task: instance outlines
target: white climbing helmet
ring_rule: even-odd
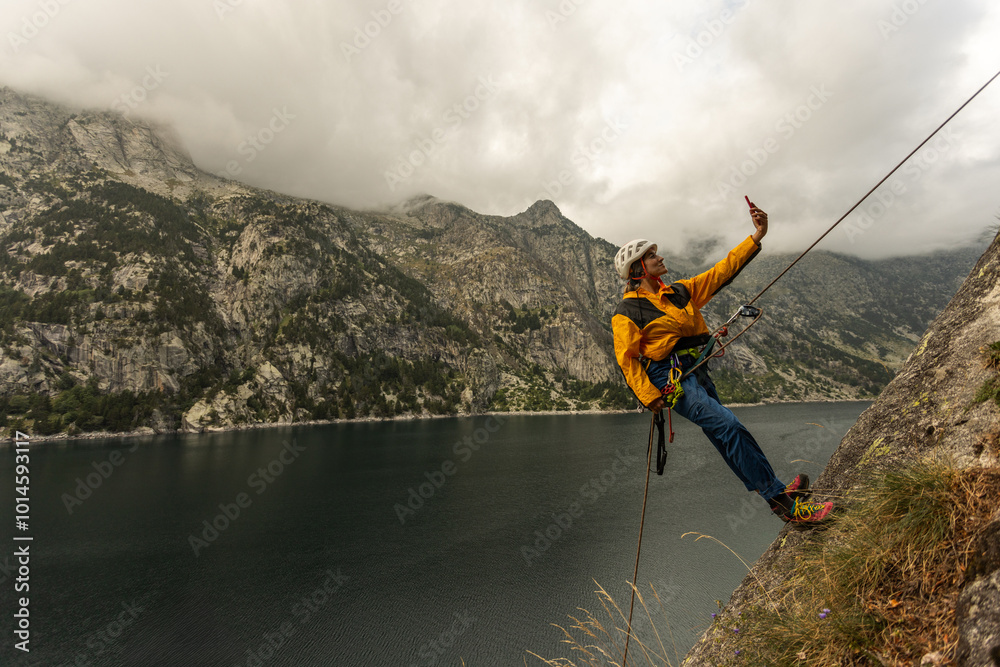
[[[617,253],[614,260],[616,270],[619,276],[623,279],[628,279],[629,275],[629,270],[633,262],[642,258],[645,253],[651,249],[655,253],[658,246],[645,239],[635,239],[621,247]]]

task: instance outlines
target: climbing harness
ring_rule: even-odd
[[[677,354],[671,354],[670,359],[670,366],[668,382],[661,391],[667,417],[665,421],[661,411],[654,414],[653,423],[658,431],[657,450],[657,465],[656,470],[658,475],[663,475],[667,456],[666,441],[672,443],[675,435],[672,428],[672,411],[685,393],[681,384],[682,377],[681,364]],[[664,428],[665,422],[668,426],[669,440],[666,438]],[[646,360],[645,368],[648,369],[653,360]]]
[[[682,375],[681,379],[689,375],[712,358],[722,356],[726,347],[734,342],[759,320],[762,314],[762,310],[753,306],[756,301],[823,239],[928,142],[1000,75],[998,71],[949,116],[866,193],[820,236],[756,295],[739,309],[724,325],[717,330],[702,350],[695,364]],[[632,592],[622,667],[626,667],[628,654],[629,642],[632,632],[632,618],[640,554],[648,488],[653,429],[656,424],[657,413],[654,413],[650,428],[650,433],[646,480],[635,566],[632,582]],[[726,343],[721,345],[718,351],[712,352],[718,340],[728,335],[728,327],[740,316],[754,318],[738,335]]]

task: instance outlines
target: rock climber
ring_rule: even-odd
[[[665,285],[661,278],[668,271],[661,256],[657,255],[657,245],[645,239],[636,239],[621,247],[614,259],[617,274],[629,284],[612,318],[616,358],[629,386],[644,406],[657,413],[672,403],[672,409],[700,427],[747,490],[759,493],[776,515],[786,522],[815,523],[826,519],[834,505],[830,502],[810,502],[808,476],[800,474],[787,486],[779,480],[757,442],[732,411],[723,406],[705,364],[683,379],[678,380],[685,371],[695,365],[701,349],[711,338],[709,330],[700,311],[720,289],[728,285],[759,252],[768,227],[767,214],[751,202],[750,211],[755,231],[712,268],[696,276]]]

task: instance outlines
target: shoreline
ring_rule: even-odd
[[[149,427],[123,432],[89,432],[70,435],[64,433],[48,435],[28,435],[30,443],[106,439],[122,439],[168,435],[204,435],[220,433],[281,428],[340,424],[430,420],[467,417],[512,416],[594,415],[617,415],[638,412],[634,409],[612,410],[592,410],[513,411],[493,411],[474,413],[439,415],[406,415],[387,418],[366,417],[349,419],[313,420],[290,422],[270,422],[219,427],[210,427],[200,430],[179,430],[159,432]],[[754,403],[736,403],[724,404],[730,408],[757,407],[765,405],[819,403],[871,402],[876,399],[851,399],[791,401],[765,401]],[[12,437],[4,437],[0,445],[14,445],[16,439]]]

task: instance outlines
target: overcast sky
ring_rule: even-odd
[[[711,237],[730,244],[751,231],[744,193],[770,214],[769,251],[802,250],[1000,67],[1000,4],[986,0],[751,0],[657,3],[650,0],[341,0],[4,0],[0,9],[0,83],[62,102],[105,108],[171,125],[200,168],[259,186],[358,208],[384,207],[423,192],[490,214],[513,215],[539,199],[551,199],[581,227],[618,245],[640,235],[680,249],[691,239]],[[1000,212],[1000,87],[997,80],[948,126],[948,132],[919,154],[819,247],[872,258],[964,245],[982,236]]]

